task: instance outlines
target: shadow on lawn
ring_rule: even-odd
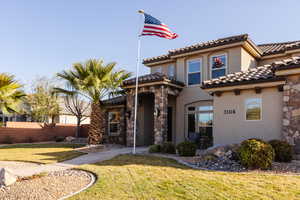
[[[101,166],[122,166],[137,165],[146,166],[165,167],[169,167],[187,170],[197,170],[181,164],[177,162],[177,161],[170,158],[163,158],[155,156],[147,155],[134,155],[127,154],[123,155],[120,155],[113,158],[112,159],[96,163],[90,165]]]
[[[85,146],[81,144],[75,144],[57,143],[43,143],[41,144],[13,144],[5,146],[0,147],[0,151],[2,149],[9,149],[28,148],[77,148]]]

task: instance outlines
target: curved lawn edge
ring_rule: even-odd
[[[74,169],[72,170],[77,170],[86,172],[90,177],[91,179],[90,183],[81,189],[77,191],[63,197],[58,199],[58,200],[62,200],[67,199],[80,193],[81,192],[85,191],[86,190],[96,183],[97,179],[98,179],[96,175],[92,172],[86,170],[78,169]]]

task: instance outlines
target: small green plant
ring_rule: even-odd
[[[5,136],[2,142],[2,143],[7,144],[12,144],[13,142],[13,138],[12,137],[7,135],[8,136]]]
[[[161,151],[162,153],[175,154],[176,152],[175,145],[173,143],[169,142],[164,142],[161,146]]]
[[[280,162],[291,162],[291,161],[293,157],[293,146],[288,143],[284,141],[276,140],[273,140],[269,141],[269,143],[273,148],[275,152],[275,161]]]
[[[242,142],[241,145],[238,150],[240,161],[243,166],[247,168],[256,169],[270,169],[272,165],[272,160],[273,162],[275,154],[274,150],[270,144],[262,140],[258,139],[249,139]]]
[[[161,152],[161,145],[157,144],[153,144],[155,145],[151,145],[149,148],[149,153],[157,153]]]
[[[195,143],[188,141],[184,141],[186,142],[179,143],[176,148],[177,148],[178,154],[181,156],[195,156],[197,148],[197,145]]]

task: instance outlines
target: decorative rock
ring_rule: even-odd
[[[16,182],[17,178],[18,177],[13,174],[8,170],[4,168],[0,168],[0,186],[8,186]]]
[[[71,142],[77,138],[70,136],[69,136],[65,138],[66,143],[67,142]]]

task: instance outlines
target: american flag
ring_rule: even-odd
[[[178,35],[170,30],[167,25],[166,25],[159,20],[155,18],[148,14],[144,13],[145,18],[143,31],[142,32],[141,36],[158,36],[164,38],[170,39],[174,39],[178,37]]]

